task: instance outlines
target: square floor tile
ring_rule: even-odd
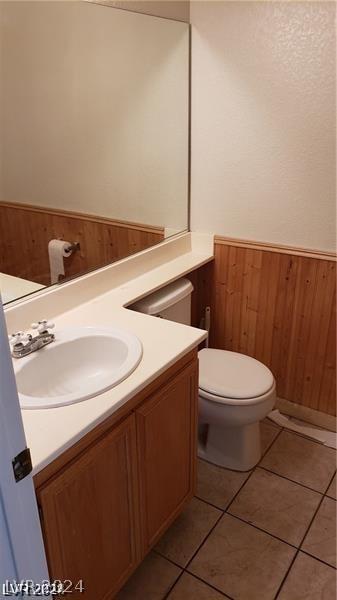
[[[336,600],[336,573],[334,569],[300,552],[299,552],[278,597],[278,600]]]
[[[267,417],[261,421],[261,423],[265,423],[279,430],[283,429],[282,428],[281,426],[272,420]]]
[[[194,497],[187,507],[163,536],[158,543],[155,548],[157,552],[183,567],[186,565],[222,514],[219,510]]]
[[[249,476],[250,472],[237,472],[222,468],[207,462],[199,459],[198,464],[198,478],[197,491],[196,496],[224,510],[228,505],[243,484]]]
[[[336,500],[336,487],[337,489],[336,480],[336,473],[326,493],[328,496]]]
[[[296,552],[294,548],[247,524],[229,515],[225,514],[205,542],[189,566],[188,570],[224,593],[237,600],[273,600],[278,589]]]
[[[317,513],[306,537],[302,546],[302,549],[315,557],[324,561],[332,566],[336,567],[336,501],[332,499],[325,497]]]
[[[286,431],[282,431],[262,460],[260,465],[278,474],[309,487],[320,492],[324,493],[336,468],[336,451],[308,439]]]
[[[116,600],[134,600],[138,599],[155,600],[163,600],[181,573],[180,569],[162,557],[152,551],[144,560],[122,589],[116,596]]]
[[[180,578],[169,595],[167,600],[223,600],[227,597],[205,584],[185,571]]]
[[[261,446],[262,454],[264,454],[268,449],[278,435],[281,430],[276,426],[272,426],[270,421],[262,421],[260,424]]]
[[[227,512],[259,527],[289,543],[299,546],[315,512],[322,498],[321,494],[310,490],[276,475],[258,468],[251,476],[237,496]]]

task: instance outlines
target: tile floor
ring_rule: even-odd
[[[197,493],[187,508],[166,533],[118,595],[118,600],[218,600],[225,598],[235,600],[336,600],[336,451],[301,436],[282,429],[266,419],[261,425],[262,439],[264,455],[258,466],[250,472],[240,473],[216,467],[200,460],[199,464]]]

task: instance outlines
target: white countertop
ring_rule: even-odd
[[[81,277],[76,280],[57,286],[8,308],[5,312],[9,331],[28,328],[31,321],[47,317],[55,322],[55,331],[68,326],[115,326],[133,333],[139,337],[143,346],[143,357],[135,371],[119,385],[91,399],[63,407],[39,410],[23,410],[22,414],[27,443],[31,451],[34,473],[38,472],[97,425],[102,422],[180,358],[206,338],[206,331],[142,314],[129,310],[125,306],[145,295],[197,268],[213,258],[213,237],[188,233],[163,243],[127,259]]]
[[[31,293],[40,290],[44,288],[45,286],[36,283],[28,280],[17,277],[3,273],[0,273],[0,289],[2,300],[4,304]]]

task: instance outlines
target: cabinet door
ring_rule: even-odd
[[[101,600],[111,598],[134,569],[139,559],[139,537],[137,533],[139,522],[136,510],[138,505],[136,472],[137,464],[135,442],[135,418],[133,414],[96,442],[52,480],[39,490],[38,497],[42,511],[42,520],[51,579],[68,579],[75,583],[82,578],[85,589],[84,593],[72,592],[71,598],[76,599]]]
[[[138,453],[143,553],[147,551],[158,539],[178,514],[187,500],[195,493],[196,461],[197,411],[198,392],[197,381],[198,364],[196,360],[177,375],[167,386],[153,394],[136,412],[137,439]]]

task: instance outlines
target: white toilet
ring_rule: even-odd
[[[199,436],[198,453],[200,457],[216,465],[239,471],[247,471],[256,465],[261,457],[260,422],[274,407],[276,395],[275,380],[270,370],[260,362],[248,356],[230,351],[206,348],[199,351]],[[191,316],[191,294],[194,288],[188,279],[180,279],[141,300],[131,307],[135,310],[185,324],[190,324]]]

